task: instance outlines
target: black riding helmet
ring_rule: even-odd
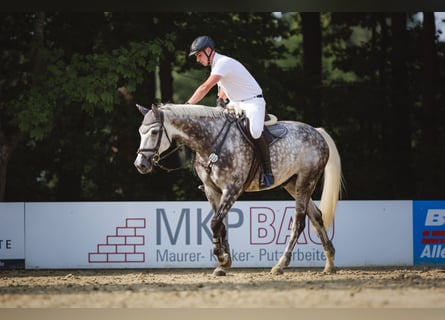
[[[203,35],[205,36],[200,36],[196,38],[193,42],[190,47],[190,51],[189,56],[191,56],[200,51],[204,51],[207,47],[212,48],[210,49],[215,50],[215,42],[208,36]]]
[[[190,47],[190,51],[189,56],[191,56],[200,51],[204,51],[203,52],[207,58],[208,62],[208,66],[210,66],[210,58],[212,54],[215,50],[215,44],[213,40],[208,36],[198,36],[193,42]],[[205,50],[207,48],[211,48],[211,51],[209,55]]]

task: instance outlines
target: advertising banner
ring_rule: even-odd
[[[337,207],[335,218],[335,231],[334,244],[336,247],[336,257],[335,261],[338,266],[396,266],[413,265],[412,201],[340,201]]]
[[[26,268],[110,268],[147,266],[146,245],[151,237],[147,220],[151,215],[147,213],[149,206],[145,203],[111,202],[77,202],[71,203],[55,202],[53,203],[26,203]]]
[[[445,201],[413,201],[413,218],[414,256],[414,265],[445,265]]]
[[[25,250],[24,217],[24,203],[0,203],[0,269],[11,268],[24,268]]]
[[[214,267],[217,263],[212,251],[210,223],[213,213],[208,202],[76,202],[72,203],[26,203],[26,268],[195,268]],[[341,201],[338,206],[334,226],[327,232],[336,249],[336,266],[366,266],[413,265],[412,201]],[[227,225],[232,254],[233,267],[271,267],[277,262],[287,243],[294,215],[295,203],[291,201],[241,201],[235,203],[228,216]],[[307,225],[300,237],[293,253],[290,267],[324,267],[325,258],[320,241],[315,231],[307,220]]]

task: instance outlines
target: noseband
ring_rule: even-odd
[[[150,159],[143,153],[148,152],[153,152],[153,156],[151,158],[151,163],[156,166],[158,166],[161,158],[159,152],[159,150],[162,138],[164,131],[170,143],[172,142],[167,133],[164,126],[164,119],[163,112],[159,111],[158,115],[160,116],[155,118],[157,118],[155,122],[160,124],[160,130],[156,144],[153,148],[146,148],[138,149],[136,154],[140,154],[146,161],[150,162]]]
[[[151,164],[169,172],[174,171],[180,169],[180,168],[171,169],[166,167],[159,163],[162,160],[169,156],[183,146],[182,144],[178,146],[168,153],[165,156],[161,157],[159,150],[161,143],[163,134],[164,132],[171,146],[172,141],[167,132],[164,125],[164,115],[162,110],[160,110],[154,114],[158,115],[156,120],[154,123],[160,123],[160,132],[156,144],[153,148],[143,148],[137,150],[137,155],[141,155],[147,162],[151,162]],[[153,152],[151,159],[144,154],[146,152]]]

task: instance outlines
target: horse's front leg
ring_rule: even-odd
[[[195,169],[204,185],[204,191],[208,200],[212,207],[214,214],[211,223],[211,227],[213,235],[212,241],[213,245],[213,252],[218,261],[218,265],[213,274],[217,276],[222,276],[226,275],[227,269],[231,268],[232,261],[229,242],[228,241],[228,232],[226,222],[226,218],[229,211],[232,206],[243,191],[243,182],[247,177],[240,175],[234,175],[232,170],[227,169],[223,170],[215,166],[210,173],[208,167],[202,164],[206,162],[206,158],[196,154]],[[218,182],[222,181],[230,181],[230,184],[222,187]],[[241,166],[236,166],[237,170],[243,172]]]
[[[230,247],[227,238],[227,232],[226,219],[227,213],[230,208],[227,204],[227,196],[223,196],[223,193],[219,187],[214,183],[209,174],[208,167],[204,165],[205,161],[198,153],[195,160],[195,168],[197,173],[204,185],[204,191],[207,199],[212,207],[214,214],[211,224],[213,235],[212,241],[213,245],[213,252],[218,260],[218,266],[213,275],[225,275],[226,273],[225,269],[230,268],[231,264]]]
[[[227,237],[227,231],[226,218],[229,207],[224,214],[222,211],[220,204],[222,203],[222,193],[216,189],[212,188],[208,185],[205,185],[205,190],[206,196],[212,207],[214,214],[212,222],[212,226],[213,236],[212,240],[213,246],[213,251],[214,255],[218,258],[219,267],[224,268],[230,268],[232,260],[230,254],[230,248]],[[223,269],[214,272],[214,274],[219,275],[225,275],[225,271]],[[218,217],[223,220],[220,223]]]
[[[226,223],[227,219],[225,218],[221,225],[221,229],[219,233],[214,231],[213,234],[213,254],[217,257],[218,261],[218,267],[214,270],[213,275],[218,276],[225,276],[228,269],[231,267],[232,263],[231,255],[230,251],[230,247],[227,236],[227,227]],[[212,232],[213,230],[213,223],[212,225]]]
[[[218,267],[214,270],[213,274],[217,276],[222,276],[226,275],[227,270],[231,267],[232,262],[230,250],[230,246],[228,240],[228,232],[227,228],[226,223],[227,214],[238,196],[239,196],[240,192],[233,193],[229,193],[223,192],[219,208],[215,211],[211,223],[211,227],[213,234],[213,252],[218,260]],[[232,191],[235,189],[231,189]]]

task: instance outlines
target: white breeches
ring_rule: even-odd
[[[261,135],[264,127],[265,109],[266,104],[264,98],[254,98],[247,101],[241,102],[232,102],[229,104],[234,104],[245,112],[246,116],[249,120],[249,127],[251,135],[254,139],[258,139]]]

